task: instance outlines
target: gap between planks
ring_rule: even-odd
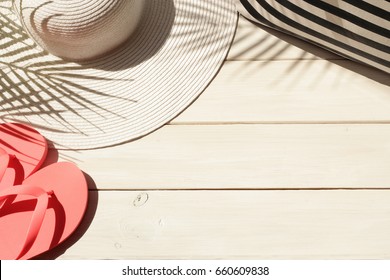
[[[390,190],[390,188],[362,188],[344,187],[320,188],[322,187],[317,188],[313,187],[314,188],[221,188],[217,189],[207,188],[198,188],[190,189],[192,188],[182,189],[179,188],[175,189],[160,188],[152,189],[139,189],[135,188],[129,189],[96,189],[90,188],[89,191],[92,192],[126,192],[130,191],[149,192],[172,191],[214,191],[383,191]]]
[[[390,125],[390,120],[374,120],[376,121],[360,120],[362,121],[354,120],[349,121],[344,121],[247,121],[227,122],[219,121],[221,122],[214,121],[216,122],[210,121],[205,122],[177,121],[179,122],[174,121],[167,124],[173,126],[205,126],[209,125],[213,126],[218,125],[331,125],[382,125],[380,124],[386,125]]]

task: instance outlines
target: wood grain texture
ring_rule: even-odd
[[[140,140],[112,148],[78,152],[61,152],[61,158],[73,160],[88,174],[94,179],[98,189],[198,189],[255,188],[390,188],[390,125],[218,125],[192,126],[167,126]]]
[[[389,74],[343,59],[332,53],[272,30],[257,26],[240,17],[236,37],[226,63],[207,89],[190,107],[168,125],[137,141],[104,149],[84,151],[51,151],[46,164],[59,160],[73,161],[89,176],[90,202],[86,217],[76,233],[64,244],[39,258],[82,259],[390,259],[390,107]]]
[[[349,123],[378,123],[390,123],[390,76],[378,70],[349,61],[337,61],[315,60],[301,61],[297,60],[275,61],[236,61],[226,62],[219,74],[196,102],[175,119],[170,124],[242,123]]]
[[[268,28],[257,26],[240,16],[237,32],[227,60],[218,74],[210,85],[197,100],[170,124],[247,123],[384,123],[390,123],[390,76],[382,71],[352,61],[346,60],[334,54],[308,43]]]
[[[89,226],[84,224],[72,238],[57,250],[40,257],[51,258],[56,254],[61,259],[226,259],[381,259],[390,257],[390,203],[390,191],[194,191],[160,191],[144,192],[130,191],[114,192],[100,192],[89,207],[98,202],[96,213],[84,236],[82,230]]]

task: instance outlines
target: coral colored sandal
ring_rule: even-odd
[[[0,181],[1,181],[10,164],[11,158],[4,150],[0,148]]]
[[[53,248],[62,242],[74,232],[80,223],[86,210],[88,195],[88,187],[83,173],[74,164],[61,162],[50,165],[34,173],[25,180],[22,185],[16,185],[0,191],[0,202],[7,201],[0,208],[0,259],[29,259]]]
[[[10,155],[0,148],[0,190],[14,185],[16,184],[20,184],[24,179],[24,171],[23,167],[14,155]]]
[[[46,157],[48,150],[48,145],[46,139],[37,131],[28,125],[13,123],[4,123],[0,125],[0,156],[4,156],[4,152],[9,155],[10,159],[6,169],[0,178],[0,190],[16,184],[21,184],[22,181],[38,169],[43,163]]]

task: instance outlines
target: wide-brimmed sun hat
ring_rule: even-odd
[[[170,121],[192,103],[214,78],[225,59],[233,38],[237,22],[237,13],[232,0],[32,0],[2,0],[0,6],[0,121],[26,123],[33,126],[59,149],[90,149],[115,145],[142,137]]]

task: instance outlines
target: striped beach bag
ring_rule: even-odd
[[[367,64],[390,73],[390,1],[384,0],[330,0],[318,1],[296,0],[236,0],[237,8],[242,15],[251,20],[293,35],[316,44],[350,59]]]

